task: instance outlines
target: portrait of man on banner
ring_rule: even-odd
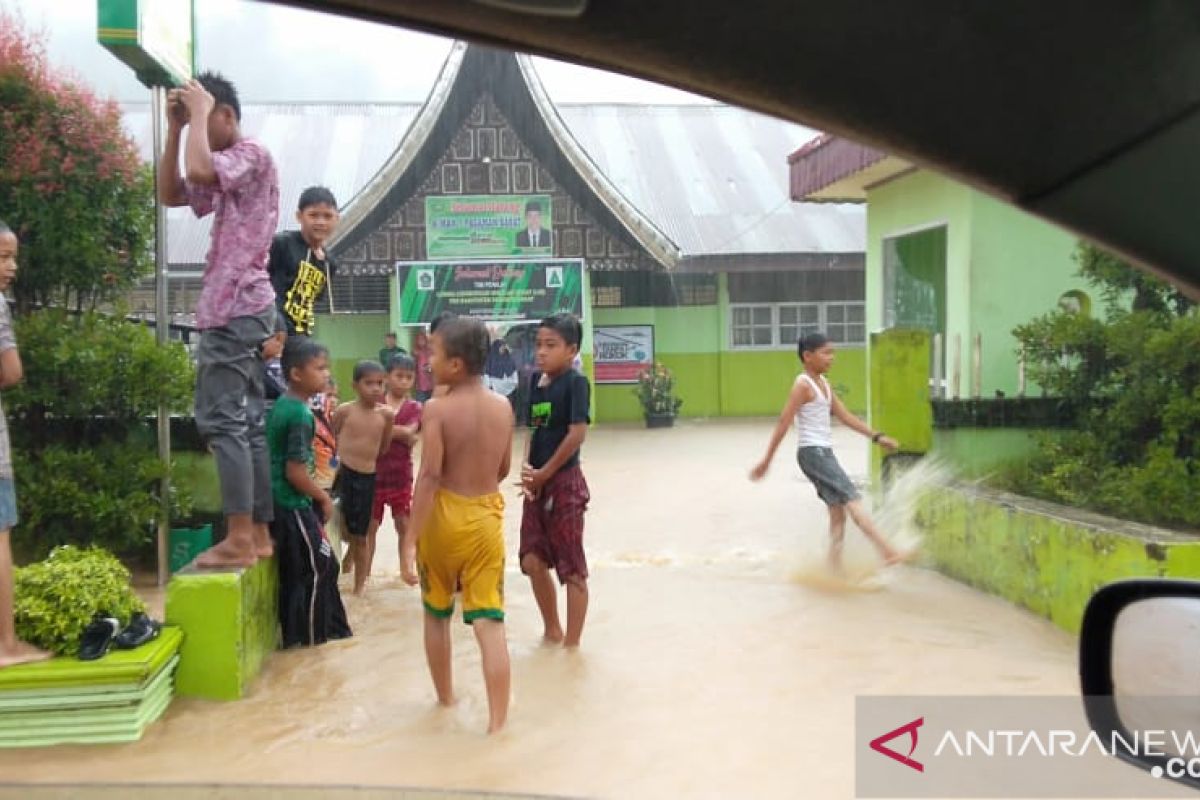
[[[525,206],[525,227],[516,234],[515,246],[523,251],[531,251],[548,254],[552,254],[552,232],[549,228],[543,227],[542,218],[543,209],[540,200],[529,200]]]

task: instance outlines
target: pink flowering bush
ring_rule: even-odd
[[[117,297],[150,271],[153,228],[152,179],[150,170],[140,163],[137,147],[121,127],[119,110],[114,100],[103,101],[73,76],[54,69],[47,61],[43,36],[26,31],[19,18],[0,10],[0,217],[15,229],[21,241],[19,278],[13,290],[20,312],[34,305],[63,305],[83,309]]]

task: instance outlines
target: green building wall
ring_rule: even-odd
[[[959,353],[960,393],[965,397],[972,393],[972,343],[976,332],[982,336],[981,394],[989,398],[998,390],[1012,397],[1018,386],[1018,353],[1012,328],[1054,308],[1060,296],[1068,290],[1085,288],[1071,257],[1076,239],[1062,230],[945,177],[919,169],[868,192],[867,209],[866,310],[869,331],[884,327],[883,242],[889,238],[941,226],[947,228],[947,334],[945,342],[946,380],[952,378],[955,337],[962,341]]]
[[[720,301],[717,305],[697,306],[596,309],[592,325],[653,325],[655,330],[655,357],[675,373],[677,394],[684,402],[680,414],[685,417],[726,417],[771,416],[779,412],[800,368],[795,348],[776,350],[733,350],[729,345],[726,283],[720,281]],[[866,407],[866,348],[842,348],[829,378],[849,408],[861,413]],[[625,422],[642,420],[642,413],[632,385],[597,385],[595,389],[598,422]]]
[[[342,400],[351,399],[351,388],[353,368],[357,361],[365,359],[377,359],[379,351],[383,348],[385,335],[391,330],[387,313],[371,314],[350,314],[318,315],[315,338],[330,349],[330,367]]]
[[[592,334],[595,325],[654,325],[656,358],[675,372],[677,393],[685,401],[680,413],[683,417],[772,416],[778,413],[800,367],[794,347],[780,350],[734,350],[729,346],[727,281],[721,275],[718,304],[703,306],[617,308],[592,309],[586,276],[584,291],[585,334],[582,348],[585,372],[593,379]],[[398,330],[402,346],[408,339],[406,329],[395,327],[394,313],[320,315],[317,324],[317,337],[331,349],[331,369],[345,400],[348,396],[353,363],[363,358],[375,358],[388,330]],[[840,349],[829,379],[850,409],[863,414],[867,406],[866,347]],[[597,423],[634,422],[643,418],[632,384],[594,385],[594,417]]]
[[[972,250],[970,296],[972,334],[981,333],[983,354],[981,390],[984,397],[991,397],[998,390],[1014,397],[1018,384],[1018,343],[1012,333],[1014,327],[1054,309],[1064,292],[1089,288],[1076,274],[1079,266],[1072,260],[1077,239],[1063,230],[983,194],[972,192]],[[964,375],[968,374],[969,361],[964,354]]]

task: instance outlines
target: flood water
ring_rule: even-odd
[[[119,746],[0,752],[2,779],[56,782],[230,782],[431,787],[598,797],[853,797],[854,697],[859,694],[1076,694],[1076,639],[1041,619],[919,567],[894,568],[848,587],[824,577],[819,567],[826,538],[825,511],[784,445],[767,480],[751,485],[745,475],[766,444],[770,422],[713,421],[654,431],[607,427],[593,430],[583,452],[593,498],[586,539],[592,568],[591,611],[580,652],[540,646],[540,621],[527,581],[515,570],[519,504],[514,495],[508,509],[509,575],[506,591],[515,695],[507,731],[486,738],[486,707],[477,651],[468,627],[455,622],[455,676],[460,705],[449,711],[436,710],[423,656],[420,596],[398,580],[394,535],[385,523],[373,583],[364,599],[345,598],[356,636],[350,641],[274,655],[245,701],[224,704],[179,698],[140,743]],[[865,478],[867,450],[862,438],[840,430],[837,449],[851,476]],[[852,526],[847,556],[852,573],[873,561]]]

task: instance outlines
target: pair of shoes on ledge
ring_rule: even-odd
[[[153,640],[159,635],[162,625],[140,612],[134,615],[129,625],[121,630],[120,623],[116,618],[97,615],[85,631],[81,641],[78,656],[79,660],[88,661],[100,659],[115,645],[119,649],[133,649]]]

